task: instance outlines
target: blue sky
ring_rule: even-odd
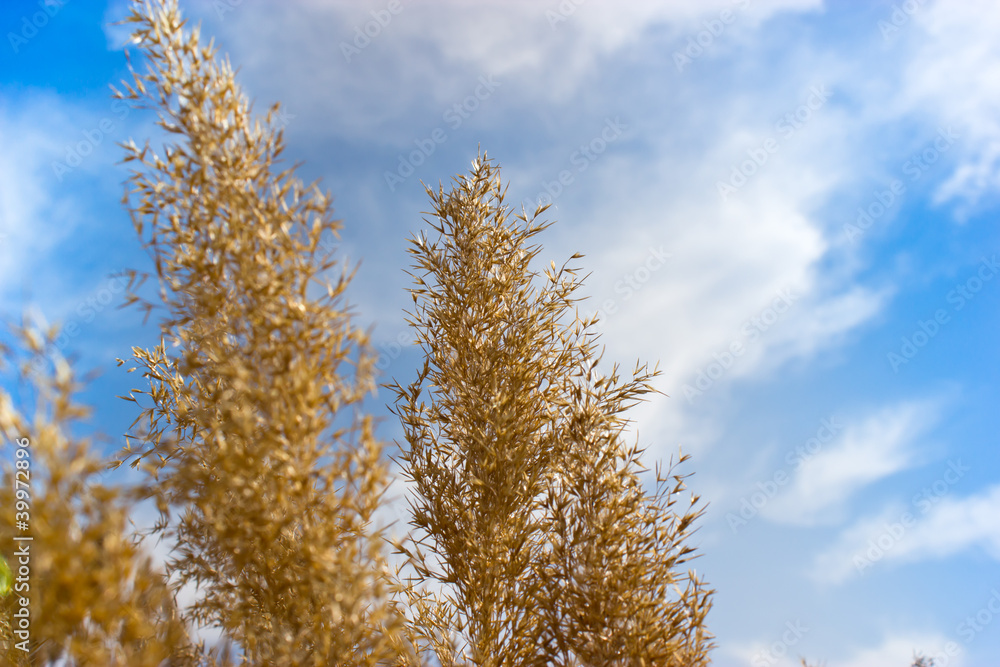
[[[349,293],[363,322],[372,325],[386,380],[411,378],[419,360],[404,323],[406,244],[429,204],[421,186],[466,172],[480,145],[501,163],[512,203],[553,202],[542,260],[561,262],[578,250],[585,254],[587,309],[600,311],[607,360],[660,362],[659,396],[633,413],[651,465],[681,448],[692,454],[690,487],[711,503],[696,539],[704,555],[695,565],[718,591],[710,619],[718,667],[794,665],[801,655],[837,667],[903,667],[915,649],[939,656],[938,666],[991,667],[1000,657],[1000,479],[996,328],[1000,311],[1000,46],[1000,7],[988,2],[644,1],[483,2],[192,0],[180,5],[229,54],[257,111],[282,102],[289,163],[303,161],[302,179],[320,179],[345,223],[341,252],[362,264]],[[151,268],[120,202],[126,172],[116,142],[153,136],[153,114],[112,102],[108,87],[126,77],[122,28],[108,25],[126,14],[124,1],[6,2],[0,10],[0,293],[6,318],[30,304],[67,328],[62,347],[83,369],[101,371],[84,396],[111,451],[134,416],[117,395],[133,385],[113,360],[158,338],[136,310],[118,310],[123,285],[109,276],[122,268]],[[389,442],[402,434],[384,407],[392,395],[384,389],[371,406],[386,418],[379,433]]]

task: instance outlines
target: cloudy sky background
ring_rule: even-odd
[[[607,360],[660,362],[659,396],[634,412],[651,464],[682,449],[693,454],[691,488],[711,503],[696,539],[704,554],[696,566],[717,590],[711,620],[718,667],[798,664],[798,655],[836,667],[904,667],[916,648],[960,667],[991,667],[1000,655],[1000,477],[996,326],[1000,309],[997,216],[1000,204],[1000,8],[993,2],[633,1],[484,1],[386,2],[191,0],[180,5],[231,58],[258,113],[279,100],[284,108],[288,163],[304,161],[300,176],[330,191],[345,226],[341,252],[362,265],[350,293],[362,321],[372,325],[386,379],[410,380],[419,360],[404,323],[406,238],[423,228],[424,186],[466,171],[480,145],[501,163],[511,204],[553,203],[541,260],[560,262],[579,250],[589,275],[586,308],[602,311]],[[82,368],[103,371],[85,395],[113,451],[134,415],[115,397],[133,385],[113,360],[157,339],[136,310],[117,310],[122,286],[109,275],[124,268],[150,269],[120,202],[125,171],[116,142],[153,136],[153,114],[112,103],[108,87],[126,77],[121,1],[52,3],[43,22],[39,2],[7,2],[0,11],[0,296],[6,318],[32,305],[73,332],[62,340]],[[386,418],[380,433],[386,441],[401,437],[399,426]],[[372,404],[381,415],[392,395],[385,389]]]

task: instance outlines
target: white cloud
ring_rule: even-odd
[[[994,38],[1000,28],[1000,6],[987,0],[967,0],[928,3],[913,15],[913,32],[907,29],[906,42],[911,50],[899,97],[893,106],[901,112],[920,112],[961,129],[963,154],[952,176],[936,190],[935,199],[939,202],[958,199],[974,204],[982,196],[995,193],[1000,186],[1000,46]]]
[[[734,657],[738,662],[724,664],[755,665],[766,665],[770,667],[801,667],[800,656],[806,655],[807,664],[831,667],[906,667],[912,664],[915,653],[937,658],[937,665],[952,667],[963,667],[965,656],[960,646],[939,633],[910,632],[906,633],[886,633],[878,645],[861,647],[842,642],[842,650],[849,657],[836,659],[825,656],[809,655],[809,649],[798,642],[787,644],[780,640],[782,633],[776,634],[776,638],[764,639],[728,646],[724,652],[726,657]],[[789,623],[783,629],[787,634],[785,638],[795,640],[794,634],[785,628],[794,628],[795,623]],[[803,645],[809,637],[803,636]]]
[[[980,548],[1000,562],[1000,485],[995,485],[978,494],[962,498],[953,498],[948,495],[948,484],[940,493],[917,494],[908,505],[895,504],[882,510],[878,515],[859,520],[842,532],[834,545],[816,557],[812,574],[820,582],[837,583],[870,571],[886,562],[912,562],[949,557],[971,549]],[[941,480],[955,478],[954,470],[961,470],[961,465],[943,470]]]
[[[57,214],[61,211],[54,196],[43,184],[48,179],[43,177],[51,161],[58,158],[59,151],[64,145],[53,131],[66,123],[58,101],[46,95],[44,100],[24,100],[19,107],[0,106],[0,140],[5,148],[0,154],[0,283],[4,297],[13,298],[13,291],[38,286],[32,279],[44,278],[37,271],[40,261],[58,241],[72,231],[65,218],[57,221]]]
[[[121,156],[115,142],[125,138],[135,117],[123,103],[116,104],[108,97],[93,104],[70,101],[46,91],[30,89],[21,94],[17,107],[0,104],[0,138],[7,149],[0,154],[0,296],[13,303],[24,302],[43,305],[42,313],[51,323],[73,320],[93,321],[95,313],[116,307],[105,298],[120,296],[124,283],[109,280],[109,274],[125,267],[117,266],[98,271],[99,275],[81,278],[68,272],[92,261],[91,248],[73,247],[73,254],[80,264],[68,263],[58,255],[66,250],[65,243],[80,233],[93,233],[94,217],[104,223],[110,216],[104,211],[91,218],[97,188],[109,186],[117,190],[127,174],[112,165]],[[108,224],[100,233],[111,235],[134,233],[130,225],[121,231]],[[76,311],[98,295],[103,300],[96,307],[92,302],[83,315]]]
[[[852,656],[843,660],[836,660],[829,663],[830,667],[871,667],[906,666],[912,664],[915,651],[929,657],[938,656],[937,664],[953,667],[962,667],[965,658],[954,642],[937,633],[915,633],[887,635],[878,646],[856,649]]]
[[[607,341],[628,341],[628,347],[613,345],[614,358],[661,359],[664,376],[659,386],[685,404],[683,389],[736,341],[744,345],[745,352],[710,389],[716,392],[736,378],[763,373],[794,357],[809,357],[873,317],[884,305],[887,294],[859,286],[831,283],[816,267],[831,252],[822,224],[814,213],[817,203],[833,191],[852,156],[841,148],[818,150],[818,144],[846,145],[849,123],[843,123],[833,108],[822,110],[829,118],[816,117],[733,197],[720,203],[716,183],[729,177],[733,163],[746,157],[745,151],[773,135],[774,129],[749,118],[744,126],[725,119],[729,102],[721,102],[699,112],[704,123],[719,122],[724,131],[700,135],[697,145],[681,151],[671,147],[669,135],[650,137],[652,157],[609,152],[588,168],[587,183],[600,184],[599,205],[579,211],[586,221],[567,227],[565,245],[603,239],[586,251],[586,267],[595,269],[587,288],[594,295],[587,308],[605,310]],[[634,274],[646,261],[649,247],[664,247],[673,257],[638,290],[627,289],[621,278]],[[749,335],[743,329],[755,317],[773,317],[768,311],[783,292],[792,294],[792,307]],[[571,196],[562,195],[560,217],[576,217]],[[795,108],[802,93],[794,90],[780,108]],[[681,117],[676,132],[685,132],[691,117]],[[605,308],[610,299],[615,313]]]
[[[808,636],[811,630],[809,624],[803,623],[801,619],[787,621],[769,637],[748,642],[734,643],[723,649],[726,655],[736,658],[740,664],[749,664],[755,667],[797,667],[801,664],[796,656],[801,654],[803,641],[808,641]]]
[[[1000,485],[994,485],[982,493],[962,499],[944,498],[912,532],[910,538],[901,543],[901,549],[892,556],[907,560],[946,557],[977,546],[981,547],[993,558],[1000,561]]]
[[[723,34],[714,39],[711,52],[725,53],[726,43],[754,30],[764,21],[778,13],[812,11],[822,6],[820,0],[772,0],[751,2],[719,0],[695,4],[681,0],[620,3],[584,2],[543,3],[503,0],[479,2],[402,3],[402,10],[386,20],[387,3],[379,0],[360,3],[341,0],[300,0],[303,11],[288,11],[287,5],[242,5],[220,13],[208,6],[184,8],[210,25],[261,94],[278,97],[314,134],[408,146],[415,137],[393,131],[395,117],[440,117],[443,111],[470,94],[479,74],[494,75],[509,89],[515,79],[521,89],[505,103],[514,108],[566,101],[578,93],[606,56],[634,46],[650,28],[659,27],[682,41],[706,29],[702,22],[715,20],[723,9],[731,9],[735,18]],[[108,30],[109,43],[121,43],[121,30]],[[565,21],[550,20],[564,6]]]
[[[810,573],[813,580],[821,584],[838,584],[860,574],[884,555],[887,551],[898,547],[898,536],[905,536],[905,528],[902,523],[908,512],[912,515],[913,508],[897,502],[885,507],[877,514],[858,520],[842,531],[835,545],[815,557]],[[878,546],[878,542],[881,537],[883,541],[882,546]],[[865,553],[871,548],[871,554]]]
[[[915,448],[918,438],[934,422],[937,406],[929,402],[906,402],[886,409],[855,424],[850,424],[838,438],[811,457],[803,461],[795,471],[791,487],[762,508],[762,515],[772,521],[798,525],[813,525],[837,519],[850,498],[861,489],[909,467],[915,463]]]

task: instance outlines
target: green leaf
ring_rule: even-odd
[[[6,597],[12,591],[13,575],[5,558],[0,554],[0,597]]]

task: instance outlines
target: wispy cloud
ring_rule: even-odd
[[[806,640],[800,645],[793,644],[789,645],[781,639],[781,633],[775,634],[780,639],[765,638],[732,646],[725,651],[726,656],[735,658],[738,662],[732,664],[749,665],[756,667],[801,667],[800,656],[804,656],[809,664],[818,664],[830,667],[875,667],[904,666],[912,664],[915,652],[938,659],[936,664],[952,667],[962,667],[967,663],[960,645],[937,632],[912,632],[905,633],[885,633],[877,645],[865,646],[842,640],[840,653],[845,657],[817,656],[811,654]],[[786,639],[790,633],[783,628]]]
[[[937,633],[912,632],[904,634],[888,634],[877,646],[860,648],[849,648],[850,657],[829,662],[830,667],[886,667],[890,665],[911,665],[915,651],[929,657],[939,656],[936,664],[947,665],[947,667],[962,667],[965,663],[962,653],[954,651],[955,642]],[[953,648],[948,652],[946,648]]]
[[[93,291],[103,289],[108,274],[80,278],[70,273],[81,268],[77,263],[56,260],[67,250],[62,244],[85,229],[86,233],[115,238],[105,246],[110,248],[120,236],[105,211],[95,220],[90,216],[96,190],[107,185],[114,201],[123,175],[112,167],[119,157],[116,141],[125,140],[137,117],[123,102],[116,105],[109,97],[91,104],[67,100],[48,91],[28,90],[21,94],[19,106],[0,104],[0,137],[6,150],[0,152],[0,297],[16,302],[23,298],[45,301],[44,315],[52,320],[65,320]],[[86,262],[78,247],[69,253],[82,263]],[[118,306],[104,301],[101,306]]]
[[[815,558],[812,573],[814,579],[823,583],[840,583],[887,562],[911,562],[945,558],[973,549],[979,549],[1000,562],[1000,485],[994,485],[977,494],[964,497],[952,497],[950,485],[943,485],[936,493],[931,485],[916,494],[906,503],[894,503],[878,513],[858,520],[841,532],[835,543]],[[961,462],[952,461],[950,470],[964,472]]]
[[[803,461],[796,471],[790,488],[763,508],[762,515],[775,522],[806,526],[835,521],[841,518],[848,502],[855,493],[872,484],[906,469],[915,463],[919,439],[934,422],[939,408],[935,403],[913,401],[891,406],[854,424],[849,424],[838,439],[813,456]]]
[[[982,196],[995,195],[1000,183],[1000,47],[993,38],[1000,29],[1000,6],[989,2],[929,2],[913,15],[914,30],[907,32],[907,43],[911,51],[897,105],[905,110],[919,109],[944,121],[968,130],[968,140],[964,142],[964,154],[953,175],[936,189],[935,198],[938,203],[958,198],[973,206]]]
[[[62,144],[52,128],[64,126],[57,100],[49,99],[47,104],[28,101],[17,110],[12,106],[0,105],[0,136],[4,149],[0,154],[0,295],[12,299],[14,290],[31,287],[25,279],[35,274],[31,269],[59,240],[71,231],[64,219],[60,225],[55,218],[59,209],[52,194],[43,183],[50,180],[49,163],[57,157]]]

